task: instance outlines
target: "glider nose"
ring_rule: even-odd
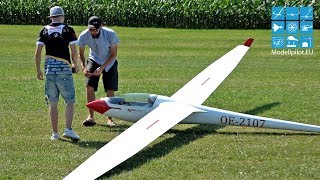
[[[86,106],[91,109],[102,114],[103,114],[110,109],[110,108],[106,102],[102,99],[98,99],[100,100],[97,100],[87,103]]]

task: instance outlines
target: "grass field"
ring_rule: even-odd
[[[130,92],[147,92],[170,96],[208,65],[237,45],[242,43],[249,37],[255,38],[252,47],[234,71],[208,99],[204,104],[213,107],[263,116],[319,125],[320,91],[320,30],[315,30],[314,35],[316,42],[313,56],[280,56],[271,54],[271,32],[267,30],[189,30],[111,27],[117,32],[121,41],[118,52],[120,80],[118,94]],[[81,136],[81,141],[76,143],[68,141],[50,141],[51,129],[48,116],[48,111],[44,99],[44,82],[36,79],[35,67],[33,57],[38,33],[42,27],[38,26],[10,26],[0,25],[0,63],[0,127],[0,179],[61,179],[69,173],[104,145],[130,126],[131,124],[117,119],[118,126],[112,128],[106,127],[104,116],[96,114],[98,125],[90,128],[82,126],[82,121],[87,117],[84,76],[80,73],[75,75],[77,99],[73,129]],[[320,136],[316,134],[278,130],[237,127],[224,127],[189,125],[177,125],[137,154],[104,175],[102,179],[277,179],[318,179],[320,175]],[[59,104],[60,115],[59,129],[61,134],[64,127],[64,105],[61,100]],[[98,97],[105,97],[101,85],[97,94]],[[77,35],[86,27],[75,27]]]

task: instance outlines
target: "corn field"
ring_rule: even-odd
[[[200,29],[270,29],[271,17],[271,10],[272,6],[307,6],[312,5],[314,8],[314,28],[320,28],[320,22],[319,17],[320,11],[319,4],[314,1],[300,0],[293,0],[289,1],[279,0],[275,1],[267,0],[195,0],[0,0],[0,24],[39,25],[49,24],[48,16],[50,7],[58,5],[65,9],[67,23],[73,25],[86,25],[89,17],[93,15],[97,15],[109,26],[146,27],[181,28]]]

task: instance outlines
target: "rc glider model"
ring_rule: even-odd
[[[320,132],[320,126],[262,117],[213,108],[201,105],[232,71],[237,65],[249,49],[253,39],[249,38],[243,45],[239,45],[210,65],[174,94],[170,97],[155,94],[137,93],[126,94],[122,96],[112,97],[107,97],[88,103],[87,107],[92,109],[104,115],[136,123],[115,138],[100,149],[67,176],[65,178],[66,180],[73,179],[96,179],[119,164],[131,157],[178,123],[201,124],[226,125],[241,126],[263,128],[269,128],[315,132]]]

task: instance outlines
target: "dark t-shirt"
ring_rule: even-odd
[[[69,45],[77,43],[77,37],[75,33],[74,29],[65,24],[61,23],[51,23],[43,28],[39,34],[39,38],[37,44],[45,45],[46,53],[47,57],[45,61],[45,75],[52,74],[70,74],[72,73],[70,65],[71,63],[70,58]]]
[[[38,43],[43,43],[45,46],[46,51],[46,55],[55,57],[67,60],[70,64],[70,59],[69,44],[78,42],[77,41],[77,37],[75,32],[74,29],[67,25],[62,23],[51,23],[43,28],[40,33],[39,36]]]

